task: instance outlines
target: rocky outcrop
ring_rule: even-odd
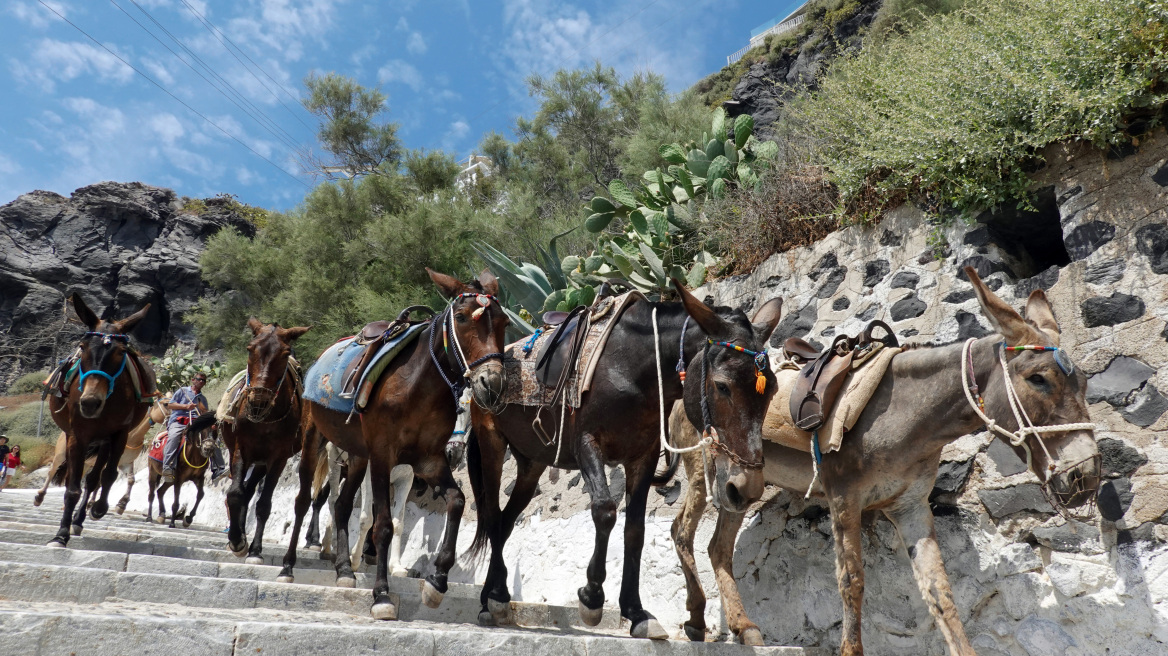
[[[179,340],[192,341],[193,333],[183,317],[207,290],[199,274],[198,260],[208,237],[229,225],[246,234],[254,234],[254,227],[231,210],[231,201],[216,198],[186,204],[171,190],[135,183],[104,182],[77,189],[69,198],[47,191],[28,192],[0,209],[0,355],[0,390],[22,372],[43,368],[81,329],[65,322],[64,300],[75,291],[103,318],[122,317],[151,302],[151,311],[133,333],[139,347],[151,353]]]

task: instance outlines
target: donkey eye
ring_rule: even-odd
[[[468,320],[465,314],[459,313],[455,315],[455,319],[458,323],[463,324],[467,323]]]
[[[1027,378],[1028,382],[1034,385],[1039,386],[1047,386],[1047,381],[1043,376],[1039,374],[1033,374]]]
[[[721,382],[716,382],[716,387],[719,392],[726,396],[730,396],[730,389],[725,383]]]

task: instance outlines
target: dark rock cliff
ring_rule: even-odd
[[[0,389],[5,389],[17,375],[49,366],[54,357],[60,357],[82,328],[65,320],[64,300],[76,290],[95,312],[103,318],[120,318],[151,302],[150,314],[132,333],[139,348],[156,354],[176,340],[193,341],[192,329],[183,317],[207,290],[198,271],[198,260],[208,238],[228,225],[250,236],[255,228],[231,210],[229,201],[214,198],[197,204],[198,212],[184,211],[182,200],[171,190],[135,183],[104,182],[77,189],[68,199],[53,192],[34,191],[0,207]]]

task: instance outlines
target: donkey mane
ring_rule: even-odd
[[[188,431],[195,432],[203,430],[212,425],[217,420],[216,416],[213,412],[198,416],[189,423]]]

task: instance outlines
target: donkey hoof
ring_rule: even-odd
[[[374,619],[381,620],[397,620],[397,610],[395,604],[388,602],[380,602],[373,605],[371,609],[371,614]]]
[[[127,503],[120,503],[115,506],[115,511],[117,515],[123,515],[125,511]]]
[[[603,616],[603,607],[595,609],[588,609],[583,603],[578,601],[579,611],[582,622],[587,626],[594,627],[600,624]]]
[[[153,521],[157,522],[156,523],[160,524],[164,524],[168,521],[166,517],[161,515]]]
[[[55,538],[45,544],[47,547],[56,548],[66,548],[66,542],[60,538]]]
[[[425,605],[432,609],[438,609],[445,595],[436,589],[429,581],[425,581],[422,590],[422,599]]]
[[[254,565],[263,565],[265,561],[261,556],[249,556],[244,560],[245,564]]]
[[[193,522],[193,517],[186,517],[188,518],[184,518],[183,523],[184,528],[189,528]]]
[[[486,627],[494,627],[496,624],[494,617],[490,612],[484,609],[478,614],[478,625]]]
[[[749,646],[754,646],[759,647],[764,645],[762,633],[758,627],[751,627],[741,631],[740,638],[742,644]]]
[[[400,567],[396,567],[391,569],[390,576],[400,578],[405,578],[409,577],[409,570]]]
[[[511,610],[510,602],[505,602],[488,599],[487,603],[488,609],[496,624],[497,625],[506,625],[512,623]]]
[[[635,638],[655,640],[666,640],[670,637],[668,634],[656,619],[652,618],[642,621],[633,626],[629,634]]]
[[[276,582],[283,583],[294,583],[294,576],[290,575],[281,575],[276,578]]]
[[[306,550],[320,552],[322,548],[320,544],[310,544],[305,547]]]
[[[83,530],[83,525],[73,524],[70,529],[70,533],[75,536],[81,535]]]
[[[686,636],[690,641],[699,642],[704,642],[706,632],[705,627],[700,627],[685,623],[683,625],[683,629]]]
[[[89,512],[90,517],[94,520],[101,520],[107,513],[109,508],[107,503],[101,502],[100,500],[94,503]]]
[[[33,503],[34,507],[39,507],[42,503],[44,499],[44,494],[39,494],[34,497]]]
[[[338,577],[336,581],[336,587],[345,588],[356,588],[356,577]]]

